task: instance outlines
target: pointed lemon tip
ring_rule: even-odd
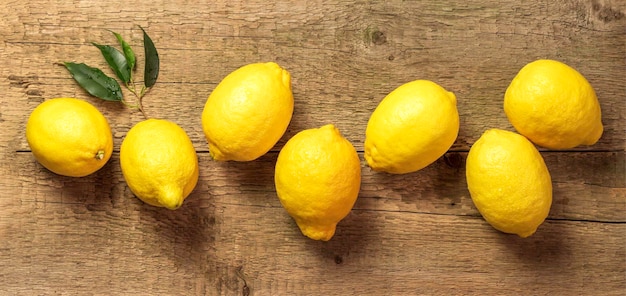
[[[456,95],[452,92],[448,91],[447,94],[450,100],[456,105],[457,103]]]
[[[332,225],[311,225],[305,224],[301,222],[297,222],[298,226],[303,234],[311,239],[315,240],[328,241],[334,236],[336,228],[336,224]]]
[[[218,148],[218,147],[213,144],[214,143],[209,142],[209,153],[212,159],[218,161],[225,161],[229,160]]]
[[[169,186],[165,187],[161,196],[158,200],[159,204],[164,207],[171,210],[175,210],[181,207],[183,203],[184,198],[182,189],[175,186]]]
[[[521,238],[525,238],[529,237],[535,233],[537,229],[532,229],[534,230],[518,233],[516,234]]]
[[[290,73],[286,70],[281,68],[282,80],[283,85],[289,89],[291,89],[291,77]]]
[[[166,204],[163,204],[164,207],[170,210],[175,210],[181,207],[182,205],[182,201],[180,201],[178,202]]]

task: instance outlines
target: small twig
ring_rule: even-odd
[[[149,118],[145,112],[143,107],[141,97],[139,100],[138,108],[140,112],[141,112],[145,119],[149,119]]]
[[[136,108],[141,112],[145,119],[149,118],[145,112],[143,106],[142,101],[143,97],[146,93],[147,92],[145,87],[142,87],[140,93],[137,93],[134,82],[132,82],[132,85],[130,84],[127,85],[128,90],[136,97],[137,101],[137,105],[131,105],[126,103],[124,104],[130,107]]]
[[[135,109],[139,109],[139,106],[138,105],[134,105],[129,103],[125,100],[124,99],[120,102],[127,107]]]
[[[150,89],[151,89],[151,87],[147,87],[143,86],[141,90],[140,96],[142,97],[147,94]]]

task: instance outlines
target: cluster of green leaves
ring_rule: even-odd
[[[135,105],[128,104],[124,98],[120,85],[116,79],[106,75],[103,71],[98,68],[89,66],[83,63],[65,62],[63,64],[69,71],[72,76],[81,87],[91,95],[104,100],[121,102],[129,106],[138,108],[143,113],[141,100],[150,88],[155,85],[159,72],[159,57],[155,45],[143,28],[141,28],[143,35],[143,42],[145,62],[144,73],[144,83],[139,92],[136,88],[133,74],[135,73],[137,60],[134,52],[130,45],[124,40],[120,34],[112,32],[118,41],[122,50],[121,51],[114,47],[109,45],[103,45],[93,42],[91,43],[100,50],[104,58],[117,77],[125,86],[130,91],[137,97],[138,103]]]

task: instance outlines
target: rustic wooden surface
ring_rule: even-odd
[[[626,295],[626,2],[618,0],[493,1],[186,1],[5,0],[0,3],[0,176],[0,295],[244,295],[244,282],[236,273],[240,268],[252,295],[451,295],[459,294],[540,295]],[[398,176],[371,172],[363,161],[362,191],[352,213],[340,223],[335,237],[329,242],[312,241],[301,235],[276,198],[273,185],[273,166],[280,148],[288,138],[303,129],[334,123],[362,154],[365,128],[370,113],[387,93],[399,85],[414,79],[431,79],[457,94],[461,122],[459,138],[446,156],[420,172]],[[595,88],[603,110],[604,135],[596,145],[565,151],[542,151],[554,182],[554,202],[549,217],[533,237],[523,239],[495,231],[481,218],[471,202],[464,178],[464,160],[471,145],[487,127],[512,129],[502,110],[502,97],[511,78],[524,64],[539,58],[558,59],[581,71]],[[90,42],[116,44],[108,30],[119,32],[129,40],[142,60],[140,26],[144,27],[154,41],[161,55],[161,72],[156,87],[144,98],[147,115],[174,120],[187,131],[197,150],[201,168],[200,183],[181,209],[172,211],[147,206],[134,197],[125,184],[119,166],[119,145],[130,127],[144,118],[136,110],[88,97],[57,62],[74,60],[105,68],[104,61]],[[253,163],[219,163],[210,159],[199,119],[206,97],[226,74],[247,63],[274,60],[292,73],[295,104],[294,117],[286,134],[271,152]],[[31,109],[46,99],[63,96],[79,97],[94,103],[109,120],[114,134],[116,151],[107,166],[86,178],[60,177],[37,165],[25,140],[24,126]]]

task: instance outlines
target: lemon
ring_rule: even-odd
[[[128,186],[139,199],[150,205],[168,208],[173,210],[179,208],[185,199],[194,189],[198,180],[199,172],[197,155],[191,141],[183,129],[173,122],[160,119],[149,119],[138,123],[129,130],[122,143],[120,150],[120,162],[123,175]]]
[[[473,202],[485,220],[495,228],[503,232],[516,234],[523,238],[532,235],[543,222],[549,213],[552,201],[552,190],[551,177],[542,157],[533,144],[525,137],[513,132],[496,129],[491,129],[486,131],[472,146],[467,157],[466,168],[467,185]]]
[[[37,106],[30,115],[26,125],[26,138],[36,160],[47,169],[59,175],[75,177],[81,177],[94,173],[105,165],[111,156],[113,148],[113,141],[110,127],[106,119],[98,109],[86,101],[74,98],[56,98],[45,101]]]
[[[424,80],[417,80],[402,85],[391,92],[382,100],[371,115],[366,128],[365,149],[365,158],[368,164],[373,170],[399,174],[417,171],[431,164],[444,154],[452,145],[457,137],[459,129],[459,117],[456,105],[456,99],[455,95],[432,81]]]
[[[206,102],[202,115],[202,127],[208,143],[211,156],[216,160],[251,161],[265,154],[273,147],[286,131],[292,116],[294,103],[291,87],[291,77],[289,72],[273,62],[257,63],[246,65],[234,71],[225,77],[212,92]]]
[[[347,216],[351,210],[358,196],[361,179],[360,161],[356,151],[352,144],[342,136],[338,129],[333,125],[329,124],[317,129],[309,129],[301,131],[288,140],[280,152],[275,167],[275,183],[277,194],[282,205],[297,224],[304,235],[312,239],[327,241],[331,239],[335,232],[337,223]]]
[[[561,62],[552,60],[537,60],[524,66],[514,78],[506,91],[504,98],[504,110],[510,122],[520,134],[525,136],[537,145],[552,149],[567,149],[582,145],[591,145],[596,143],[600,138],[603,132],[600,106],[594,90],[588,81],[576,70]]]

